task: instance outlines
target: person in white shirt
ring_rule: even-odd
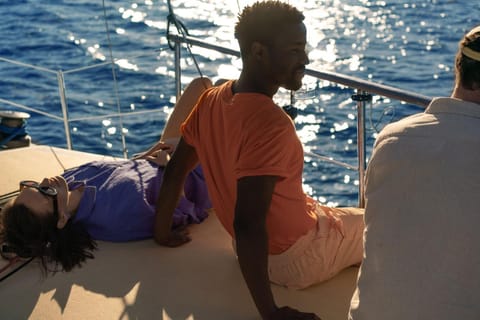
[[[366,176],[366,200],[364,242],[364,258],[359,275],[357,288],[351,302],[349,320],[449,319],[480,320],[480,210],[480,25],[467,33],[460,42],[455,61],[455,87],[450,97],[434,98],[424,113],[414,115],[387,126],[377,138]]]

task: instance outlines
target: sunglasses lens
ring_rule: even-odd
[[[57,190],[55,188],[48,186],[40,186],[40,184],[38,182],[34,181],[26,180],[28,181],[21,181],[20,184],[20,190],[24,189],[25,187],[34,188],[45,194],[49,196],[54,196],[57,194]]]
[[[34,188],[38,187],[38,183],[34,181],[30,181],[26,180],[28,181],[21,181],[20,184],[20,188],[23,189],[25,187],[29,187]]]
[[[45,194],[52,196],[56,195],[57,193],[56,189],[55,189],[52,187],[44,186],[46,187],[43,186],[39,187],[39,190]]]

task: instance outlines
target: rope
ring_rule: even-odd
[[[67,170],[66,169],[62,162],[58,156],[56,152],[53,148],[54,147],[50,146],[50,149],[52,153],[56,159],[59,165],[62,167],[63,171]]]
[[[8,264],[7,264],[1,268],[0,269],[0,274],[5,271],[11,267],[16,263],[19,261],[19,257],[17,256],[15,257],[10,260],[9,260]]]
[[[4,276],[0,278],[0,282],[4,281],[6,279],[15,273],[23,268],[31,262],[31,261],[35,258],[31,257],[20,265],[20,266],[16,268]],[[17,262],[19,260],[15,260],[15,259],[11,261],[6,267],[7,268],[11,266]]]
[[[120,115],[121,111],[118,91],[118,87],[115,69],[115,63],[113,57],[112,47],[108,22],[105,4],[105,0],[102,0],[103,13],[104,17],[108,46],[109,50],[109,54],[112,67],[112,73],[114,86],[114,90],[116,99],[117,111]],[[119,121],[121,130],[121,137],[122,141],[123,153],[124,158],[127,159],[128,157],[128,152],[126,146],[125,136],[123,128],[123,120],[122,116],[119,116]]]
[[[167,17],[167,24],[166,35],[168,43],[170,49],[174,50],[175,44],[171,41],[170,36],[170,27],[172,24],[176,27],[178,34],[182,36],[185,40],[188,35],[189,35],[188,30],[184,24],[179,20],[177,18],[173,11],[172,5],[170,0],[167,0],[168,10],[169,8],[169,13]],[[195,66],[200,77],[203,77],[203,74],[193,53],[192,54],[191,45],[188,41],[186,41],[187,49],[194,62]]]
[[[2,195],[0,195],[0,212],[4,203],[5,203],[11,198],[19,194],[19,190],[15,190]]]
[[[4,146],[5,145],[10,141],[18,137],[27,135],[26,125],[25,121],[20,127],[10,127],[3,125],[0,124],[0,133],[2,134],[6,134],[7,136],[1,140],[0,141],[0,146]]]

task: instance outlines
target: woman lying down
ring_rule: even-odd
[[[94,258],[92,253],[96,246],[95,240],[120,242],[150,238],[153,236],[156,200],[162,178],[163,168],[175,146],[179,133],[179,127],[199,96],[211,83],[205,79],[196,79],[187,88],[177,104],[165,128],[160,142],[140,156],[132,160],[106,161],[94,161],[66,171],[59,176],[44,179],[40,182],[30,181],[20,181],[20,194],[14,199],[9,201],[1,211],[0,236],[2,255],[39,258],[45,272],[69,271],[85,262],[89,258]],[[207,217],[207,211],[211,206],[201,168],[197,167],[189,174],[184,187],[184,193],[175,211],[172,228],[181,228],[191,223],[199,223]]]

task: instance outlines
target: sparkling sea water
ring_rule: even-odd
[[[159,110],[151,114],[71,122],[73,149],[122,157],[122,131],[126,140],[129,156],[145,149],[156,142],[175,101],[174,60],[165,36],[169,9],[166,0],[48,0],[0,0],[0,57],[39,67],[35,69],[0,61],[0,98],[62,116],[56,71],[64,71],[69,116],[76,118],[137,110]],[[341,73],[429,96],[450,96],[453,82],[453,62],[458,42],[466,31],[479,23],[480,2],[476,1],[432,0],[407,1],[327,0],[288,1],[304,12],[308,31],[309,68]],[[300,109],[296,122],[298,133],[306,149],[356,166],[356,105],[350,98],[354,90],[305,76],[304,86],[297,95],[295,106]],[[206,41],[238,50],[233,34],[236,17],[243,7],[254,2],[241,0],[171,0],[173,11],[192,35]],[[316,158],[305,157],[305,190],[323,203],[334,205],[357,205],[358,174],[354,171],[332,165]],[[236,78],[241,67],[240,59],[194,47],[191,57],[186,49],[182,51],[183,86],[199,74],[194,62],[199,65],[202,74],[212,78]],[[367,108],[367,152],[369,156],[377,132],[387,123],[423,109],[374,95],[373,104]],[[31,112],[28,127],[34,143],[66,147],[63,122]],[[275,98],[280,105],[288,104],[288,94],[282,91]],[[21,110],[12,105],[0,104],[0,110]],[[114,83],[110,60],[117,59]]]

